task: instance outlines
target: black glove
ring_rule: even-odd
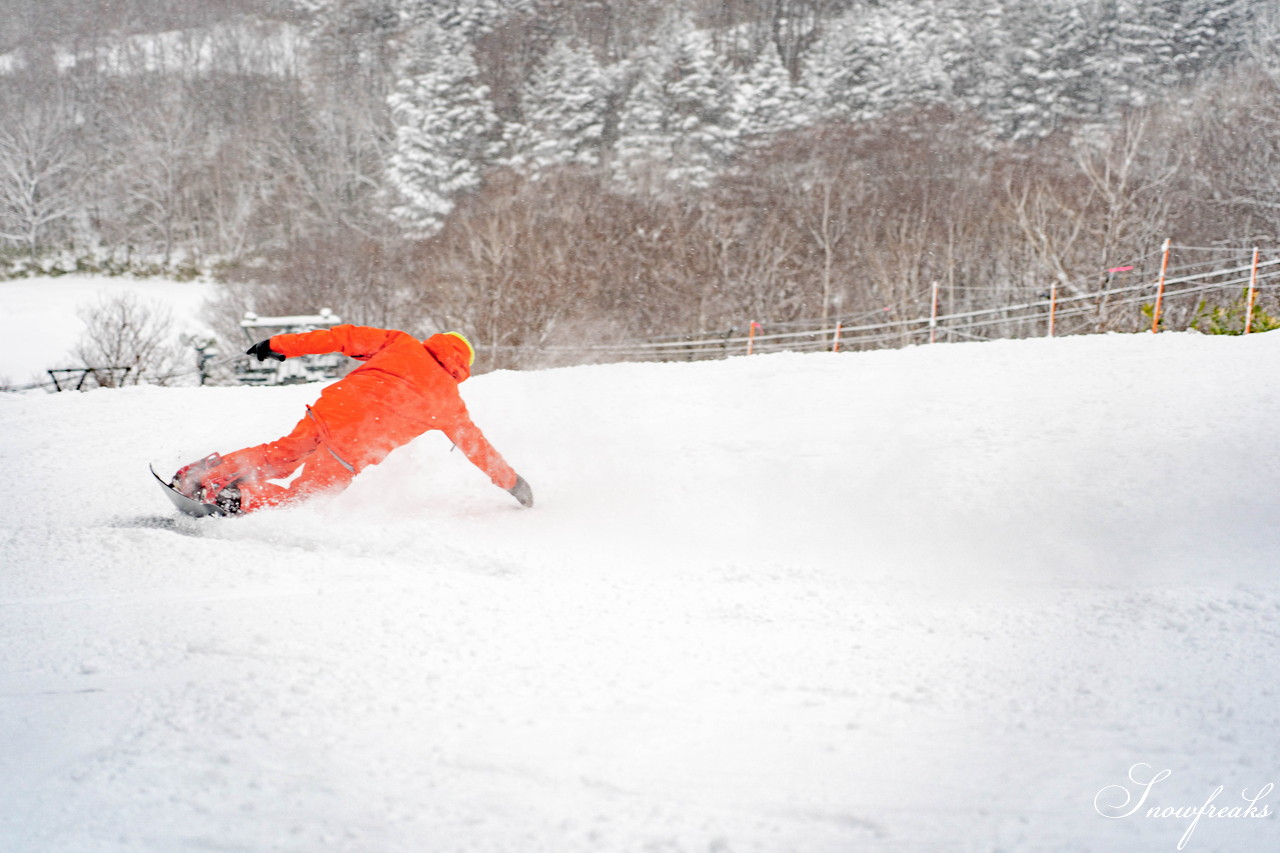
[[[252,345],[246,352],[247,355],[255,356],[259,362],[265,361],[268,357],[283,362],[286,358],[286,356],[271,349],[269,338]]]
[[[528,508],[533,506],[533,494],[529,485],[523,478],[518,475],[516,484],[508,490],[519,502],[523,506]]]

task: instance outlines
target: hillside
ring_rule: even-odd
[[[714,363],[604,366],[478,376],[462,387],[477,422],[536,490],[537,507],[524,511],[435,435],[402,448],[340,495],[248,518],[173,524],[145,464],[167,471],[206,452],[273,438],[291,425],[317,388],[152,388],[0,396],[0,566],[0,848],[17,853],[198,850],[383,851],[717,851],[1174,850],[1191,819],[1103,818],[1134,764],[1172,771],[1147,804],[1199,808],[1219,784],[1218,806],[1245,806],[1280,768],[1274,663],[1280,648],[1277,397],[1262,372],[1280,353],[1280,332],[1241,338],[1133,335],[937,346],[878,353],[756,356]],[[1276,820],[1228,819],[1198,823],[1187,850],[1270,850],[1280,841]]]
[[[232,324],[246,310],[285,315],[318,303],[353,321],[426,332],[434,328],[480,329],[510,367],[541,367],[537,352],[549,346],[722,333],[746,324],[917,314],[937,281],[952,314],[1037,299],[1053,281],[1072,294],[1102,291],[1117,268],[1142,267],[1165,241],[1230,255],[1257,246],[1270,258],[1280,231],[1280,5],[1252,0],[1069,0],[1033,4],[1015,0],[792,0],[768,3],[650,0],[279,0],[130,0],[67,14],[68,3],[16,4],[0,30],[0,278],[102,270],[176,276],[214,275],[232,292],[214,326]],[[1136,330],[1142,317],[1100,307],[1061,334]]]

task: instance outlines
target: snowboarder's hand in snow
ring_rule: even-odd
[[[521,476],[517,475],[517,481],[514,486],[508,490],[519,502],[523,506],[528,508],[533,506],[533,496],[532,491],[529,485]]]
[[[260,363],[268,358],[283,362],[286,356],[271,349],[269,338],[255,344],[246,350],[246,354],[255,356]]]

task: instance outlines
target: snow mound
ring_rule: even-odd
[[[1173,850],[1191,820],[1101,813],[1136,764],[1173,772],[1149,794],[1148,806],[1197,807],[1221,784],[1217,805],[1242,806],[1280,771],[1274,662],[1280,649],[1278,399],[1266,370],[1280,355],[1280,332],[1232,339],[1179,334],[962,344],[873,353],[757,356],[714,363],[600,366],[478,376],[462,387],[477,423],[534,488],[538,506],[523,511],[435,433],[397,451],[339,495],[242,519],[174,522],[145,465],[166,473],[196,457],[274,438],[291,428],[319,387],[125,390],[0,396],[0,565],[0,849],[8,851],[344,850],[355,851]],[[1275,820],[1228,819],[1195,825],[1191,849],[1268,849],[1280,839]]]

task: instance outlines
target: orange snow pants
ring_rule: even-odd
[[[250,512],[266,507],[282,505],[326,491],[344,489],[357,472],[355,468],[342,459],[323,442],[319,427],[309,410],[289,434],[275,441],[226,454],[208,479],[220,481],[223,485],[239,478],[242,511]],[[301,464],[303,471],[286,487],[268,481],[290,477]]]

